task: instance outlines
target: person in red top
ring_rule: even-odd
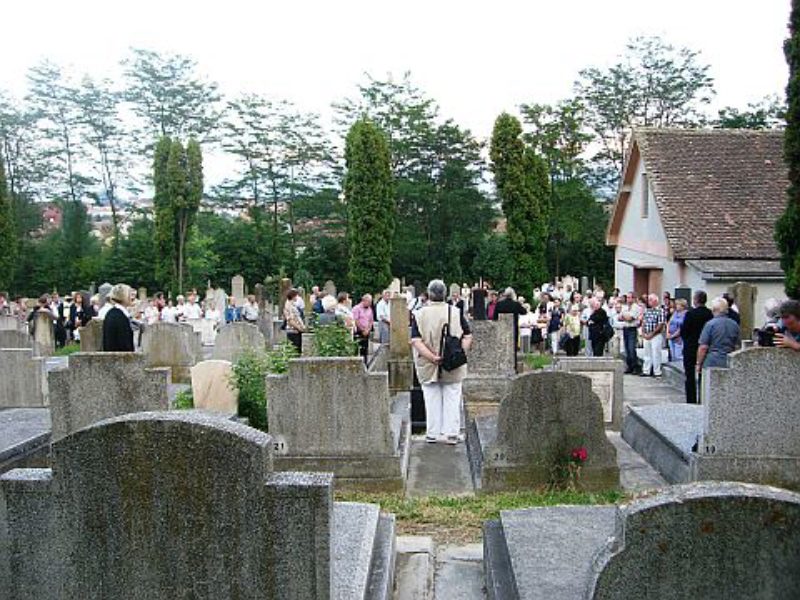
[[[489,292],[489,302],[487,308],[487,314],[488,320],[495,320],[494,317],[495,312],[498,300],[498,296],[496,292]]]

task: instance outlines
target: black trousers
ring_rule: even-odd
[[[299,355],[302,355],[302,334],[297,332],[287,332],[286,336],[288,341],[294,345]]]
[[[366,364],[368,362],[369,342],[369,333],[366,337],[360,334],[360,332],[355,334],[355,340],[357,341],[359,348],[359,354],[363,359]]]
[[[696,373],[696,361],[697,359],[696,352],[687,352],[684,347],[683,362],[685,377],[685,386],[686,402],[690,404],[698,404],[698,388],[700,377]]]
[[[602,357],[604,353],[606,342],[602,338],[598,339],[590,340],[593,352],[593,356],[598,357]]]
[[[569,356],[577,356],[580,350],[581,338],[579,334],[578,336],[574,337],[570,337],[565,341],[564,345],[564,349],[568,357]]]

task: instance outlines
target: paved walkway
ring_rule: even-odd
[[[625,405],[641,406],[665,403],[680,403],[685,401],[685,397],[683,391],[678,388],[671,385],[663,378],[643,377],[636,375],[624,375],[624,389]]]
[[[407,495],[413,497],[433,495],[462,495],[474,493],[466,451],[466,445],[462,442],[455,446],[440,443],[432,444],[425,442],[423,436],[414,436],[412,440],[406,491]]]

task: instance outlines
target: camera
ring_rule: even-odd
[[[776,324],[769,324],[762,329],[758,330],[758,346],[765,347],[774,347],[775,345],[774,337],[776,333],[782,333],[782,331]]]

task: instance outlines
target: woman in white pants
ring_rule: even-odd
[[[428,287],[428,295],[430,303],[418,312],[412,324],[411,342],[414,348],[415,362],[418,377],[422,387],[426,411],[426,441],[432,443],[443,441],[449,444],[458,444],[459,438],[462,384],[467,372],[467,364],[448,372],[440,368],[442,331],[449,324],[450,335],[461,339],[463,348],[468,351],[472,341],[471,331],[462,311],[445,303],[446,287],[442,280],[432,280]]]

